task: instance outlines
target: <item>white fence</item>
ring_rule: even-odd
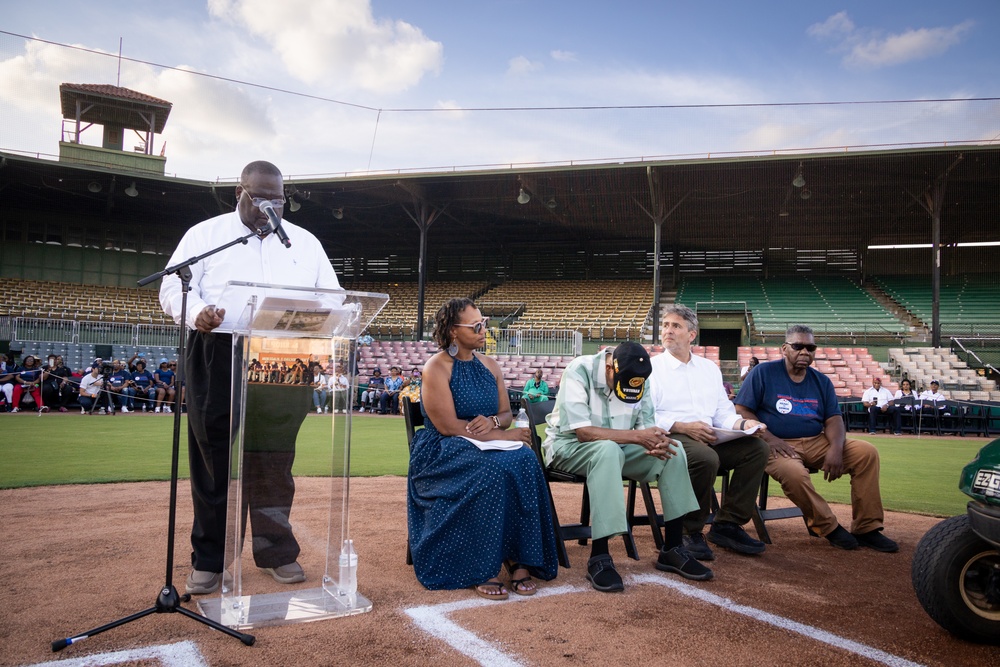
[[[16,317],[3,319],[10,322],[0,321],[0,333],[10,332],[9,340],[22,342],[27,341],[38,342],[80,344],[105,344],[129,346],[172,346],[177,344],[179,327],[175,325],[141,325],[122,323],[94,322],[59,319]]]
[[[486,348],[487,354],[504,355],[551,355],[578,356],[582,354],[583,338],[580,332],[572,330],[503,329],[490,329]]]

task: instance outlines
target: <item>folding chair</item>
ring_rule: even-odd
[[[424,420],[420,402],[411,402],[409,398],[404,396],[401,401],[405,424],[407,439],[408,451],[412,449],[412,443],[416,430],[424,427]],[[409,541],[409,534],[407,536],[406,565],[412,565],[413,564]]]
[[[555,405],[555,400],[537,402],[526,402],[525,407],[532,435],[530,444],[544,471],[547,485],[549,489],[550,506],[560,566],[568,568],[570,564],[565,547],[565,541],[575,539],[583,546],[591,537],[590,514],[590,501],[585,476],[558,470],[547,466],[542,453],[541,440],[537,432],[537,427],[545,422],[545,417],[550,414]],[[659,527],[662,523],[662,516],[657,515],[648,483],[639,484],[629,479],[628,531],[622,535],[628,557],[639,560],[631,526],[635,523],[648,523],[653,531],[654,538],[659,548],[664,543]],[[580,522],[576,523],[560,524],[551,492],[551,482],[563,482],[583,484],[583,491]],[[636,487],[641,488],[648,515],[636,516],[633,513],[635,502],[635,491]]]

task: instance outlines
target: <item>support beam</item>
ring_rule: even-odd
[[[424,336],[426,276],[427,233],[430,227],[448,208],[448,203],[439,208],[430,204],[425,197],[424,189],[400,182],[396,182],[398,186],[410,193],[413,198],[413,212],[402,205],[403,210],[417,226],[420,232],[418,266],[418,296],[417,319],[415,330],[417,340],[422,340]]]

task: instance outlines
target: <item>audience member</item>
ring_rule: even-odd
[[[135,390],[135,398],[140,401],[140,405],[142,412],[146,412],[148,406],[155,404],[157,397],[157,391],[153,374],[146,369],[146,363],[144,359],[140,358],[136,363],[136,369],[132,376],[133,385]]]
[[[930,384],[930,388],[920,394],[920,399],[923,406],[927,406],[928,401],[933,405],[939,415],[945,411],[947,398],[939,389],[940,385],[937,380],[933,380]]]
[[[380,414],[399,414],[399,396],[404,384],[404,380],[401,374],[401,369],[397,366],[390,367],[390,377],[385,380],[385,388],[379,400],[379,410]]]
[[[549,389],[547,384],[543,379],[543,370],[540,368],[535,371],[534,376],[525,383],[522,394],[522,400],[529,402],[537,402],[549,400]]]
[[[887,419],[891,421],[892,430],[894,435],[901,435],[901,415],[899,410],[893,403],[893,397],[889,390],[883,387],[880,377],[872,377],[872,387],[865,390],[862,397],[862,404],[868,410],[869,418],[869,435],[875,435],[879,413],[885,415]]]
[[[477,595],[492,600],[508,599],[508,588],[500,578],[504,568],[509,572],[509,589],[519,595],[533,595],[537,589],[532,577],[551,581],[557,574],[558,562],[546,481],[535,454],[527,446],[531,437],[527,428],[509,429],[513,419],[501,369],[495,360],[476,351],[485,344],[485,320],[470,299],[450,299],[436,313],[433,337],[440,349],[424,365],[423,380],[428,391],[421,402],[425,425],[413,437],[408,474],[408,525],[415,575],[428,590],[473,587]]]
[[[594,589],[603,592],[624,591],[624,585],[608,550],[610,537],[623,534],[629,530],[622,484],[622,477],[643,482],[656,482],[663,512],[665,544],[658,556],[655,568],[695,580],[712,579],[713,572],[696,561],[682,546],[682,524],[684,515],[697,510],[698,504],[688,473],[688,464],[684,449],[656,424],[656,418],[646,381],[652,370],[648,353],[639,343],[625,342],[614,348],[575,358],[565,369],[553,410],[547,418],[548,426],[544,446],[551,469],[585,475],[590,500],[592,547],[586,577]]]
[[[169,360],[161,357],[158,369],[154,373],[154,385],[156,389],[156,406],[154,411],[157,413],[161,412],[168,413],[172,412],[171,406],[174,402],[175,394],[176,390],[175,385],[175,372],[169,368]]]
[[[365,412],[366,408],[370,411],[374,411],[374,407],[379,398],[384,386],[384,380],[381,375],[381,372],[377,367],[369,379],[367,387],[361,394],[361,412]]]
[[[328,380],[326,376],[322,371],[322,367],[316,363],[312,368],[313,404],[317,413],[322,414],[325,410],[328,393]]]
[[[901,379],[900,389],[898,389],[893,397],[897,407],[904,411],[910,412],[919,410],[919,396],[912,389],[912,382],[907,378]]]
[[[122,414],[127,414],[134,409],[134,401],[135,391],[131,373],[128,370],[125,363],[120,360],[113,361],[112,373],[108,377],[108,388],[111,393],[112,397],[117,404]]]
[[[833,385],[829,378],[812,368],[816,347],[812,330],[808,326],[794,325],[788,329],[782,349],[783,359],[761,363],[748,377],[736,399],[737,410],[744,418],[762,420],[768,427],[762,436],[772,448],[766,471],[780,483],[786,496],[802,510],[809,530],[814,534],[825,537],[833,546],[848,550],[863,546],[885,552],[898,551],[898,544],[883,535],[884,516],[879,487],[879,453],[869,442],[848,438]],[[833,482],[845,473],[851,475],[851,499],[853,520],[850,534],[841,526],[827,503],[813,486],[808,467],[821,468],[825,480]]]
[[[15,382],[12,394],[12,412],[16,413],[20,411],[22,400],[33,405],[34,409],[40,412],[49,412],[48,408],[43,403],[41,394],[42,374],[41,365],[36,357],[28,355],[21,366],[16,369]],[[26,393],[29,398],[25,398]]]
[[[59,412],[67,412],[67,407],[77,394],[74,385],[71,381],[73,372],[63,364],[63,356],[52,356],[50,363],[44,369],[42,394],[43,404],[51,409],[56,407]]]
[[[13,359],[4,354],[0,354],[0,391],[5,402],[4,409],[10,411],[13,407],[13,393],[15,382],[17,365],[13,361]]]
[[[741,372],[740,383],[744,382],[746,378],[750,371],[760,363],[759,359],[755,356],[752,356],[749,361],[748,365],[742,368],[741,367]]]
[[[419,369],[414,368],[404,384],[404,387],[400,394],[400,399],[404,398],[408,398],[411,403],[416,403],[421,401],[421,395],[422,375]]]
[[[684,547],[699,560],[713,561],[714,555],[701,533],[712,508],[716,478],[720,469],[731,471],[729,484],[708,534],[708,540],[717,545],[745,554],[759,554],[765,550],[765,544],[753,538],[741,527],[751,520],[770,447],[758,436],[746,435],[719,442],[717,429],[745,430],[764,426],[758,422],[741,418],[725,392],[720,369],[713,361],[691,353],[691,346],[698,335],[699,324],[694,310],[679,304],[667,306],[661,331],[665,352],[653,358],[650,380],[650,398],[656,414],[656,424],[681,443],[686,453],[690,482],[700,506],[683,518]]]

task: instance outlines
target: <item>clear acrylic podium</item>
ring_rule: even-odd
[[[220,596],[201,600],[197,605],[204,616],[236,629],[307,622],[368,612],[373,605],[356,590],[357,559],[350,536],[349,515],[351,412],[356,392],[356,339],[388,301],[388,295],[230,281],[226,293],[235,292],[246,307],[234,326],[230,476],[228,497],[224,581]],[[329,493],[322,506],[296,504],[292,467],[297,460],[307,475],[329,480]],[[334,375],[328,414],[315,415],[311,373],[296,371],[297,364],[320,363],[326,376]],[[296,561],[301,563],[307,577],[302,583],[279,584],[263,568],[272,568]]]

